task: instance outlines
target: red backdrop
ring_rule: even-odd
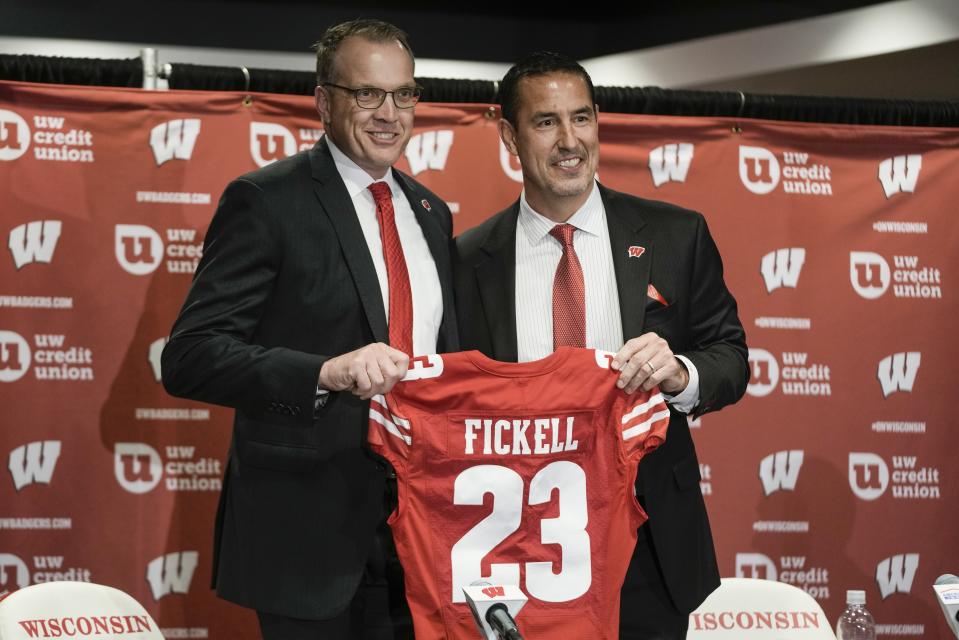
[[[748,395],[737,405],[693,423],[722,574],[779,579],[809,590],[835,621],[848,588],[864,588],[883,636],[937,638],[947,633],[929,586],[939,574],[957,571],[953,551],[959,527],[947,381],[959,354],[949,326],[959,311],[950,287],[956,270],[959,228],[950,216],[959,197],[959,130],[840,126],[761,121],[601,114],[601,180],[613,188],[698,209],[706,215],[725,261],[726,276],[747,331],[753,376]],[[233,412],[168,397],[159,382],[159,351],[185,294],[218,196],[229,179],[314,143],[321,131],[309,97],[178,91],[156,92],[0,82],[0,230],[9,250],[0,260],[0,450],[10,474],[0,482],[0,591],[47,580],[78,578],[118,586],[145,604],[169,637],[257,638],[253,616],[215,598],[209,588],[213,518]],[[521,188],[518,164],[503,149],[488,105],[419,105],[416,132],[399,166],[448,200],[460,232],[514,201]]]

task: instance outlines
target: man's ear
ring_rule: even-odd
[[[324,125],[328,124],[331,118],[330,103],[330,97],[326,88],[321,85],[316,85],[314,99],[316,108]]]
[[[516,142],[516,132],[513,126],[505,118],[501,118],[498,123],[498,127],[501,139],[509,152],[513,155],[518,156],[518,150]]]

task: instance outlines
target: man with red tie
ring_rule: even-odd
[[[414,80],[414,59],[405,34],[392,25],[374,20],[357,20],[329,28],[317,45],[316,103],[326,134],[313,148],[236,179],[226,188],[205,238],[204,254],[161,361],[164,385],[171,394],[236,408],[234,429],[216,523],[213,581],[219,596],[256,610],[264,638],[380,638],[409,637],[391,629],[389,610],[405,608],[400,586],[389,585],[391,540],[385,525],[387,470],[363,448],[371,396],[388,392],[405,374],[410,356],[458,350],[448,254],[453,220],[443,200],[393,168],[412,133],[414,107],[421,93]]]
[[[598,113],[589,76],[576,61],[556,53],[536,53],[511,68],[500,85],[500,135],[507,149],[520,158],[524,189],[518,202],[458,238],[453,263],[461,346],[507,362],[542,359],[561,346],[585,346],[616,352],[613,367],[621,372],[619,386],[629,392],[658,386],[668,400],[671,415],[665,443],[642,460],[635,490],[650,519],[641,528],[622,591],[620,625],[621,638],[685,639],[689,615],[720,582],[707,516],[699,485],[699,468],[686,417],[720,409],[742,397],[748,381],[747,350],[734,299],[723,282],[721,259],[702,215],[668,204],[638,198],[603,187],[595,178],[599,158]]]

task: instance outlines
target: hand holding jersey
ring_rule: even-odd
[[[649,391],[658,386],[664,392],[675,395],[681,393],[686,387],[689,381],[689,375],[685,366],[675,357],[666,340],[652,331],[627,341],[614,358],[611,368],[621,373],[616,386],[631,394],[641,387],[645,391]]]
[[[319,387],[332,391],[350,391],[364,400],[370,399],[373,395],[388,393],[396,383],[405,376],[410,358],[406,353],[382,343],[374,343],[328,360],[322,366],[319,376]]]

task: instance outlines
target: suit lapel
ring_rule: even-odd
[[[643,237],[639,231],[646,225],[642,217],[634,208],[627,206],[617,194],[600,185],[601,194],[606,212],[611,248],[619,298],[624,340],[628,340],[641,334],[643,329],[652,254],[654,249],[649,237]],[[642,253],[638,257],[633,255],[639,251],[635,248],[642,248]]]
[[[452,291],[451,268],[449,252],[449,240],[441,227],[433,217],[435,214],[428,209],[429,203],[425,196],[407,176],[394,169],[392,174],[402,189],[416,217],[436,266],[441,287],[443,307],[443,318],[441,336],[437,346],[437,351],[450,350],[458,348],[455,317],[452,312],[454,305]]]
[[[337,235],[345,261],[352,275],[356,290],[361,302],[371,330],[376,341],[388,343],[388,326],[378,280],[365,238],[349,194],[337,171],[325,139],[321,139],[310,152],[310,161],[315,193],[325,213],[328,217]]]
[[[475,272],[480,297],[491,339],[494,358],[501,361],[515,362],[518,357],[515,298],[515,248],[519,207],[518,201],[509,211],[508,215],[502,217],[487,237],[481,248],[489,257],[475,266]]]

